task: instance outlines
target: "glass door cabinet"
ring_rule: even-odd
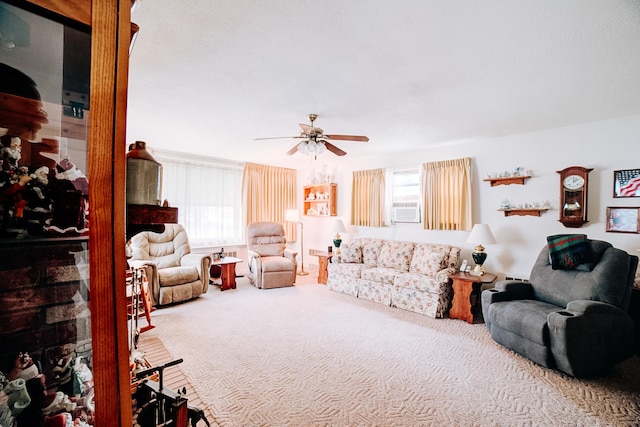
[[[0,426],[94,425],[131,425],[125,288],[124,171],[126,83],[131,0],[69,1],[0,1]]]

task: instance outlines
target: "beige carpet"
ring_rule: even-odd
[[[215,286],[205,295],[190,302],[153,312],[154,329],[145,333],[145,338],[159,337],[172,356],[185,359],[180,366],[213,418],[212,425],[229,426],[469,426],[492,425],[627,426],[640,425],[640,358],[634,357],[603,376],[587,380],[577,380],[538,366],[493,342],[482,323],[470,325],[459,320],[436,319],[371,303],[328,290],[325,286],[311,283],[316,276],[309,276],[296,287],[258,291],[244,279],[238,279],[238,289],[221,292]]]

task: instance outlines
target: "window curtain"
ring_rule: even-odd
[[[472,209],[471,176],[472,168],[471,157],[452,160],[433,162],[423,164],[423,202],[424,210],[423,219],[424,229],[433,230],[472,230]]]
[[[187,230],[191,247],[204,247],[242,244],[244,235],[242,219],[242,203],[241,194],[242,164],[202,156],[198,158],[184,154],[161,150],[153,150],[153,157],[162,164],[163,181],[162,185],[163,197],[167,199],[170,205],[178,208],[179,221]]]
[[[365,226],[380,227],[384,226],[385,214],[385,176],[384,169],[371,169],[373,170],[353,171],[352,195],[351,224],[358,226]]]
[[[288,241],[295,241],[296,237],[295,233],[297,224],[284,221],[286,209],[296,208],[296,170],[292,169],[275,167],[251,163],[246,163],[243,170],[242,191],[245,209],[245,227],[250,223],[260,221],[267,221],[280,222],[284,224]]]

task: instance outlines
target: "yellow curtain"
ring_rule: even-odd
[[[385,175],[383,169],[371,169],[373,170],[357,171],[353,171],[352,195],[351,224],[358,226],[365,226],[380,227],[384,226],[384,215]]]
[[[472,230],[472,209],[471,176],[472,168],[471,157],[452,160],[433,162],[423,164],[423,202],[424,210],[423,219],[424,229],[435,230]]]
[[[249,163],[245,163],[243,171],[242,189],[245,209],[245,228],[250,223],[260,221],[269,221],[280,222],[284,224],[288,241],[295,241],[297,223],[285,222],[285,209],[296,209],[296,170]]]

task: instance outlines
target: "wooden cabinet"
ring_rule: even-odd
[[[321,184],[304,187],[304,214],[308,216],[337,216],[337,184],[333,183],[328,184]]]
[[[29,126],[23,135],[20,122],[10,122],[17,116],[1,115],[0,126],[21,137],[24,146],[29,142],[37,143],[46,138],[79,141],[69,159],[79,161],[76,165],[87,176],[90,215],[86,234],[73,237],[57,237],[26,235],[4,239],[0,244],[2,286],[0,292],[6,321],[0,321],[2,364],[10,363],[15,351],[30,351],[48,370],[52,361],[59,362],[57,350],[73,349],[68,357],[83,356],[90,364],[94,379],[95,426],[131,426],[132,422],[127,325],[125,234],[125,177],[127,81],[129,54],[131,0],[74,0],[62,2],[49,0],[30,0],[21,2],[2,3],[4,13],[9,10],[20,18],[9,20],[20,31],[27,31],[29,43],[17,49],[3,51],[3,63],[20,71],[34,80],[47,103],[43,108],[48,114],[49,127]],[[64,109],[62,92],[71,81],[90,91],[88,111],[83,120],[68,119],[60,114]],[[64,41],[78,33],[89,35],[90,52],[64,45]],[[48,393],[59,387],[54,376],[46,375]],[[76,68],[78,58],[88,65]],[[42,51],[47,52],[47,60],[42,59]],[[23,151],[23,162],[28,160]]]
[[[144,205],[139,205],[127,204],[127,224],[153,224],[174,223],[178,223],[178,208]]]

